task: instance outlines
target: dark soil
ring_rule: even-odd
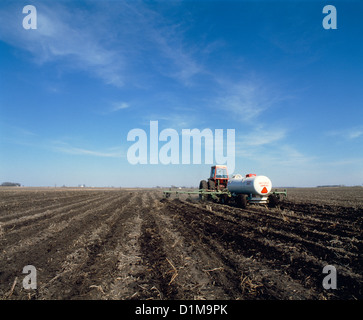
[[[358,202],[341,200],[337,197],[327,195],[338,191],[316,188],[309,202],[306,190],[302,190],[300,199],[297,190],[276,208],[253,205],[241,210],[233,205],[226,205],[194,199],[164,199],[161,191],[154,190],[108,189],[56,189],[2,188],[0,192],[0,299],[111,299],[134,300],[159,299],[173,300],[226,299],[240,300],[275,299],[283,300],[294,299],[362,299],[363,269],[363,239],[362,235],[363,217],[363,206]],[[25,276],[22,272],[25,265],[33,265],[37,271],[37,290],[24,289],[22,283]],[[324,289],[322,282],[325,276],[322,269],[327,265],[335,266],[337,273],[337,289]],[[355,188],[356,196],[360,200],[363,189]],[[317,192],[321,192],[323,201],[319,202]]]

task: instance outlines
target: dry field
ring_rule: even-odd
[[[72,189],[0,188],[0,299],[119,299],[128,300],[165,299],[169,300],[190,299],[253,299],[362,299],[363,269],[362,256],[363,188],[347,188],[332,188],[290,189],[288,200],[284,201],[279,208],[272,209],[260,206],[251,206],[246,209],[210,202],[200,202],[196,199],[163,199],[162,191],[155,189]],[[322,283],[325,276],[322,272],[325,265],[334,265],[337,271],[337,289],[324,290]],[[24,289],[22,283],[25,276],[22,272],[25,265],[33,265],[37,271],[37,290]]]

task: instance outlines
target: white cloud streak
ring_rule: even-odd
[[[261,116],[263,112],[275,106],[279,102],[286,100],[288,97],[283,95],[275,88],[261,80],[255,79],[249,79],[242,81],[242,80],[237,83],[232,83],[225,81],[220,81],[221,86],[219,98],[216,101],[217,107],[233,114],[235,118],[238,122],[247,124]]]
[[[131,106],[127,103],[125,102],[121,102],[113,105],[115,106],[112,109],[113,113],[114,112],[125,109],[129,108]]]
[[[15,15],[15,8],[11,7],[7,12],[1,12],[4,27],[0,34],[0,38],[16,47],[23,49],[31,53],[35,62],[40,65],[51,62],[57,61],[61,61],[70,69],[74,68],[89,72],[95,76],[100,78],[107,83],[117,86],[122,86],[124,82],[123,76],[124,58],[115,50],[110,48],[109,44],[103,39],[108,39],[102,28],[92,27],[92,22],[97,21],[91,12],[75,9],[71,12],[64,6],[58,3],[52,3],[50,7],[47,3],[37,3],[37,30],[24,30],[22,27],[11,14]]]
[[[358,126],[354,127],[345,129],[337,130],[333,130],[326,133],[327,136],[335,137],[339,137],[344,139],[351,140],[357,139],[361,137],[363,137],[363,127],[361,126]]]
[[[242,136],[242,145],[249,146],[258,146],[269,145],[272,143],[277,142],[285,138],[286,136],[286,130],[282,128],[274,129],[267,129],[263,126],[260,126],[255,129],[251,132]]]
[[[146,4],[142,2],[119,1],[115,2],[98,3],[90,2],[87,9],[76,6],[68,7],[64,3],[44,2],[36,2],[38,26],[36,30],[24,30],[20,22],[24,17],[18,7],[14,4],[0,9],[0,15],[2,22],[2,27],[0,31],[0,39],[16,47],[32,53],[33,61],[41,65],[51,62],[62,62],[62,66],[68,69],[75,69],[87,72],[109,84],[120,87],[131,81],[137,82],[147,70],[153,71],[153,76],[160,75],[167,76],[184,84],[188,83],[189,79],[199,72],[201,68],[187,50],[183,48],[183,30],[177,27],[158,13],[148,8]]]
[[[87,149],[85,148],[75,147],[67,143],[59,141],[53,143],[51,147],[51,149],[57,152],[59,152],[67,154],[77,155],[90,156],[106,158],[121,158],[125,157],[125,154],[123,149],[119,147],[114,147],[109,149],[105,151],[100,151]]]

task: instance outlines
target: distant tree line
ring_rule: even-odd
[[[345,187],[345,185],[341,184],[343,185],[325,185],[317,186],[318,188],[329,187]]]
[[[14,186],[19,187],[22,185],[19,183],[7,182],[3,182],[0,186]]]

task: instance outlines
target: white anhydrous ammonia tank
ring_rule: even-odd
[[[244,177],[238,175],[229,179],[227,188],[231,193],[241,194],[265,196],[270,192],[272,188],[272,184],[269,178],[265,176],[258,176],[249,174]]]

